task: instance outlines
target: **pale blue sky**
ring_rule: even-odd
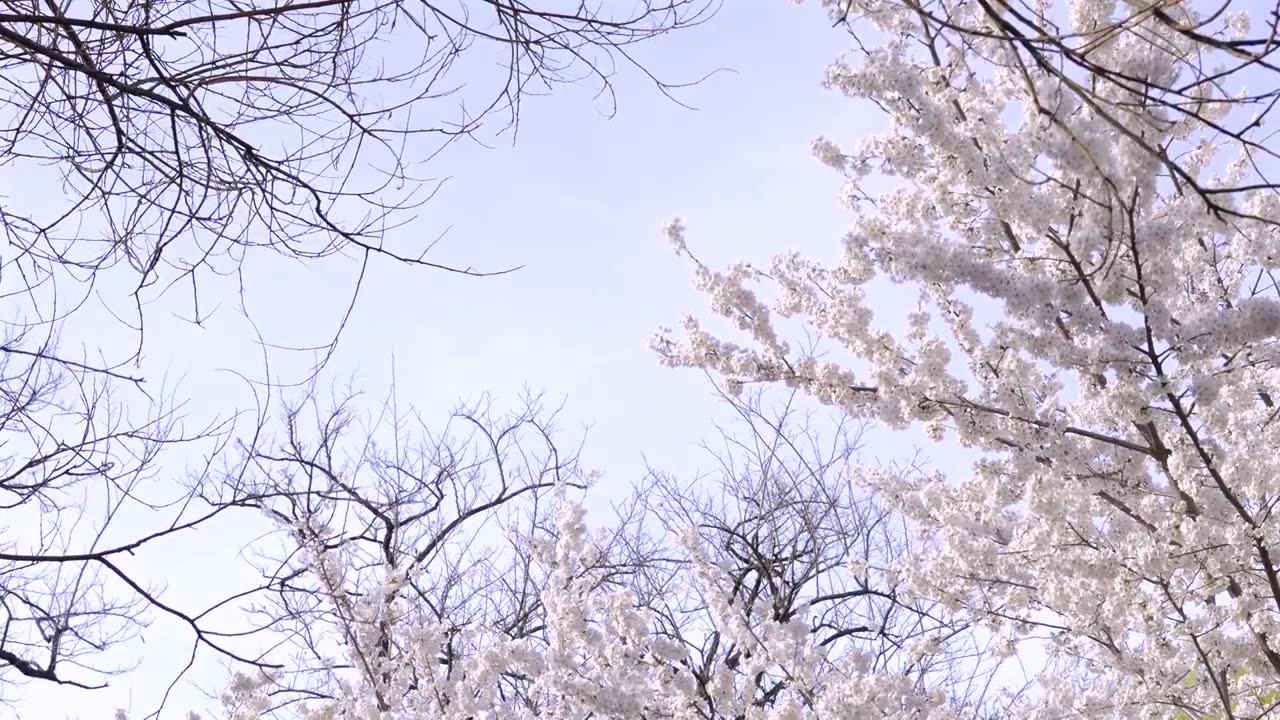
[[[637,53],[657,75],[673,80],[689,79],[721,66],[733,69],[679,94],[696,112],[664,100],[632,72],[620,78],[618,116],[604,119],[587,91],[572,90],[526,102],[518,146],[455,146],[432,165],[431,174],[454,177],[414,225],[397,232],[433,237],[451,225],[439,257],[490,266],[525,265],[520,272],[500,278],[472,279],[378,263],[328,374],[336,378],[355,373],[374,394],[385,392],[395,354],[400,397],[433,418],[443,415],[456,400],[487,392],[511,401],[525,385],[568,401],[562,424],[572,434],[591,424],[585,459],[605,473],[606,487],[623,487],[642,475],[642,453],[660,467],[691,471],[701,457],[693,444],[709,434],[711,419],[720,411],[700,373],[661,368],[646,343],[658,325],[675,325],[685,311],[703,312],[705,303],[691,287],[688,261],[675,257],[659,232],[660,223],[676,215],[686,216],[699,256],[717,265],[736,258],[764,259],[778,250],[796,248],[828,256],[837,253],[847,214],[837,205],[840,179],[808,154],[808,143],[820,133],[847,140],[867,131],[876,114],[820,87],[824,67],[849,45],[845,34],[830,27],[818,6],[771,1],[730,3],[709,25],[647,45]],[[256,357],[235,314],[226,310],[204,330],[160,317],[149,326],[148,374],[182,376],[198,416],[244,388],[219,368],[253,366]],[[86,692],[31,684],[12,712],[23,719],[105,718],[122,705],[146,714],[190,643],[185,633],[161,620],[141,646],[142,666],[103,691]],[[312,343],[322,338],[346,300],[350,268],[273,265],[272,296],[255,298],[258,322],[274,341]],[[172,598],[194,600],[234,562],[233,534],[211,530],[184,546],[134,560],[170,579]],[[911,451],[908,439],[872,451],[885,458]],[[200,697],[187,689],[170,700],[173,715]]]

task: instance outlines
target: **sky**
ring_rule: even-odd
[[[570,88],[525,103],[517,145],[455,145],[432,163],[431,174],[451,178],[415,223],[398,231],[432,238],[446,229],[440,253],[490,267],[524,266],[510,275],[480,279],[376,263],[327,376],[353,376],[375,396],[390,386],[393,364],[400,399],[441,420],[456,401],[486,393],[512,403],[526,386],[566,403],[560,426],[572,437],[588,429],[584,461],[603,472],[604,490],[627,488],[642,476],[646,463],[691,474],[705,458],[695,443],[709,436],[724,411],[700,372],[661,368],[647,341],[661,325],[677,325],[685,312],[705,313],[705,302],[692,287],[689,261],[675,256],[658,230],[672,216],[686,217],[691,247],[712,266],[743,258],[764,261],[777,251],[796,249],[828,257],[837,253],[847,214],[838,204],[840,178],[810,155],[808,145],[818,134],[848,140],[870,131],[875,114],[821,87],[824,67],[849,45],[817,7],[774,0],[728,4],[704,27],[664,37],[638,50],[638,56],[655,75],[678,82],[727,68],[677,96],[694,111],[663,98],[634,71],[619,78],[617,114],[607,118],[589,90]],[[193,397],[192,414],[211,414],[222,399],[243,394],[244,386],[223,369],[255,364],[257,357],[236,314],[227,310],[202,329],[176,319],[160,319],[149,329],[146,368],[151,376],[168,376]],[[120,706],[145,716],[189,647],[189,636],[161,619],[134,652],[140,667],[103,690],[89,692],[31,684],[20,692],[24,700],[0,709],[0,716],[41,720],[107,718]],[[276,262],[257,271],[272,274],[268,290],[258,289],[256,321],[267,331],[313,341],[325,334],[346,300],[351,268],[294,266]],[[214,528],[180,546],[132,561],[170,583],[170,597],[197,600],[235,564],[234,528]],[[867,455],[874,459],[911,454],[913,439],[880,437]],[[172,713],[202,702],[198,690],[183,684],[167,705]],[[13,176],[0,175],[0,190],[10,197],[22,193]],[[901,305],[904,298],[885,296],[884,303]]]

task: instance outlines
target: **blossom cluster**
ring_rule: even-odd
[[[404,578],[388,576],[380,591],[361,597],[334,588],[325,598],[349,621],[340,644],[347,657],[323,688],[324,699],[281,705],[277,699],[291,692],[286,676],[279,673],[237,674],[222,699],[224,720],[262,720],[284,716],[297,720],[474,720],[478,718],[635,718],[777,720],[886,718],[890,720],[954,720],[959,717],[941,690],[923,691],[911,674],[874,667],[874,658],[850,645],[832,653],[831,644],[820,642],[804,613],[782,620],[771,617],[764,603],[747,607],[735,601],[722,568],[710,559],[697,532],[686,532],[682,542],[690,562],[689,590],[705,597],[711,620],[700,632],[718,632],[718,642],[735,648],[741,664],[699,665],[683,638],[658,631],[653,613],[628,590],[607,588],[594,558],[602,551],[588,530],[581,504],[564,499],[556,514],[556,540],[538,553],[551,572],[540,593],[545,609],[545,631],[534,638],[508,640],[493,628],[432,622],[413,610],[413,603],[397,592]],[[309,563],[320,576],[344,565],[340,550],[316,548]],[[942,639],[935,639],[917,653],[935,652]]]
[[[1035,700],[1016,707],[1026,717],[1260,717],[1274,706],[1280,681],[1280,487],[1277,337],[1280,333],[1280,201],[1266,174],[1271,153],[1264,95],[1250,95],[1249,10],[1225,12],[1201,3],[1029,2],[831,0],[821,3],[841,26],[874,26],[880,40],[827,68],[827,87],[884,112],[886,130],[844,144],[822,137],[812,145],[818,160],[842,174],[851,220],[841,259],[827,266],[787,253],[762,270],[743,263],[722,272],[694,260],[696,279],[713,312],[734,322],[740,334],[715,334],[691,316],[680,333],[661,332],[652,345],[666,365],[710,370],[730,385],[783,383],[833,407],[898,429],[919,424],[931,438],[979,452],[976,464],[935,473],[865,470],[858,480],[886,496],[939,545],[908,573],[914,591],[980,616],[997,638],[1041,644],[1050,659],[1031,679]],[[870,282],[885,277],[922,303],[903,329],[879,320]],[[783,337],[781,319],[797,320],[824,342],[813,352],[799,352]],[[682,224],[681,243],[697,244]]]

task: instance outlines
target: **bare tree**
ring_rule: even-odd
[[[184,427],[183,409],[166,393],[143,405],[119,396],[141,380],[58,357],[52,345],[24,345],[22,337],[9,336],[0,348],[0,495],[6,525],[0,545],[0,688],[9,691],[18,680],[39,680],[85,688],[100,687],[130,664],[105,656],[109,649],[134,637],[159,613],[190,629],[195,645],[241,661],[202,612],[172,607],[162,599],[163,585],[131,568],[131,558],[157,544],[212,521],[235,504],[210,505],[198,502],[187,487],[161,472],[161,459],[189,445],[216,457],[232,436],[234,417],[193,428]],[[196,477],[217,468],[211,463],[195,468]]]
[[[11,248],[5,268],[38,285],[63,270],[79,277],[109,267],[126,267],[139,301],[176,283],[196,283],[202,273],[228,272],[253,248],[265,248],[305,260],[347,251],[473,274],[481,271],[440,265],[426,259],[427,244],[406,248],[383,242],[387,234],[430,196],[431,186],[411,170],[449,140],[474,134],[496,113],[501,126],[514,125],[523,94],[591,80],[606,94],[618,63],[639,66],[630,53],[634,44],[705,20],[715,7],[705,0],[549,5],[462,0],[449,4],[392,0],[315,0],[307,2],[133,2],[58,2],[53,0],[0,4],[0,161],[16,174],[53,164],[64,192],[37,211],[9,206],[0,215]],[[196,295],[194,319],[204,317]]]
[[[202,289],[220,276],[233,275],[256,250],[305,261],[340,255],[360,263],[356,294],[372,257],[476,276],[511,269],[498,264],[487,269],[441,264],[427,258],[437,239],[393,231],[412,221],[440,184],[417,173],[446,144],[496,124],[489,136],[515,126],[522,97],[570,83],[594,83],[611,102],[611,79],[622,64],[648,74],[631,53],[637,43],[703,22],[715,11],[715,0],[663,0],[622,5],[606,3],[537,6],[503,2],[409,3],[397,0],[167,1],[0,2],[0,168],[39,192],[23,195],[21,204],[0,201],[0,226],[9,245],[0,264],[8,299],[22,311],[15,323],[43,325],[94,306],[119,322],[118,334],[137,333],[135,353],[113,361],[124,362],[141,354],[147,306],[176,291],[182,316],[200,325],[226,297],[203,298]],[[650,74],[663,94],[673,87]]]

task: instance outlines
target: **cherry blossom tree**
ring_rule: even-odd
[[[428,431],[410,410],[378,414],[388,425],[359,425],[350,404],[328,412],[312,401],[291,412],[280,450],[257,454],[260,482],[237,493],[255,496],[282,529],[284,553],[270,569],[276,602],[259,605],[256,615],[283,637],[276,668],[238,675],[222,698],[225,719],[432,720],[488,717],[753,719],[818,718],[960,718],[983,701],[980,648],[963,617],[903,595],[899,566],[916,551],[897,518],[857,489],[842,471],[856,450],[857,424],[850,421],[820,428],[789,404],[766,405],[758,396],[734,402],[739,420],[721,434],[714,472],[685,481],[656,470],[589,530],[582,498],[596,479],[555,442],[554,417],[533,398],[511,413],[495,413],[488,401],[459,408],[442,431]]]
[[[815,155],[842,175],[851,222],[838,258],[827,263],[789,251],[763,266],[742,262],[721,270],[698,261],[683,222],[669,224],[666,235],[694,264],[697,281],[727,329],[689,317],[680,332],[662,331],[653,344],[665,364],[711,370],[731,393],[756,384],[783,384],[840,411],[896,429],[919,427],[938,443],[953,443],[980,454],[975,464],[928,472],[868,468],[857,474],[864,487],[879,491],[936,545],[907,576],[911,591],[981,620],[1010,655],[1035,644],[1049,659],[1033,676],[1036,691],[1013,711],[1034,718],[1259,718],[1275,712],[1280,684],[1280,471],[1273,450],[1280,440],[1275,337],[1280,333],[1280,198],[1271,179],[1276,151],[1268,125],[1276,100],[1276,7],[1198,2],[835,0],[821,3],[837,26],[849,30],[856,50],[827,68],[826,86],[881,114],[884,130],[863,138],[815,140]],[[904,320],[874,302],[886,282],[919,300]],[[819,340],[816,350],[791,335],[799,328]]]
[[[934,703],[939,696],[953,707],[988,708],[994,698],[984,697],[991,669],[965,619],[928,600],[909,597],[901,580],[914,558],[930,551],[927,543],[915,543],[903,519],[854,482],[846,472],[859,456],[865,424],[843,415],[824,419],[812,410],[802,410],[802,400],[793,392],[780,404],[767,401],[771,394],[755,391],[736,398],[721,395],[734,412],[734,420],[703,447],[715,463],[712,473],[683,480],[668,473],[654,472],[643,484],[649,490],[642,498],[659,527],[669,536],[683,538],[691,569],[702,574],[714,568],[712,591],[703,583],[677,583],[697,591],[689,598],[668,590],[654,596],[662,635],[687,638],[701,686],[721,667],[739,673],[753,646],[723,628],[739,611],[748,628],[759,621],[800,622],[806,626],[814,660],[804,685],[816,697],[851,674],[899,685],[913,697]],[[794,693],[796,681],[784,676],[768,681],[750,680],[758,686],[752,701],[769,708],[777,704],[773,695]],[[738,711],[726,712],[708,695],[706,717],[734,717]],[[819,704],[801,701],[800,706],[823,717]],[[751,629],[751,633],[765,638],[766,630]]]

